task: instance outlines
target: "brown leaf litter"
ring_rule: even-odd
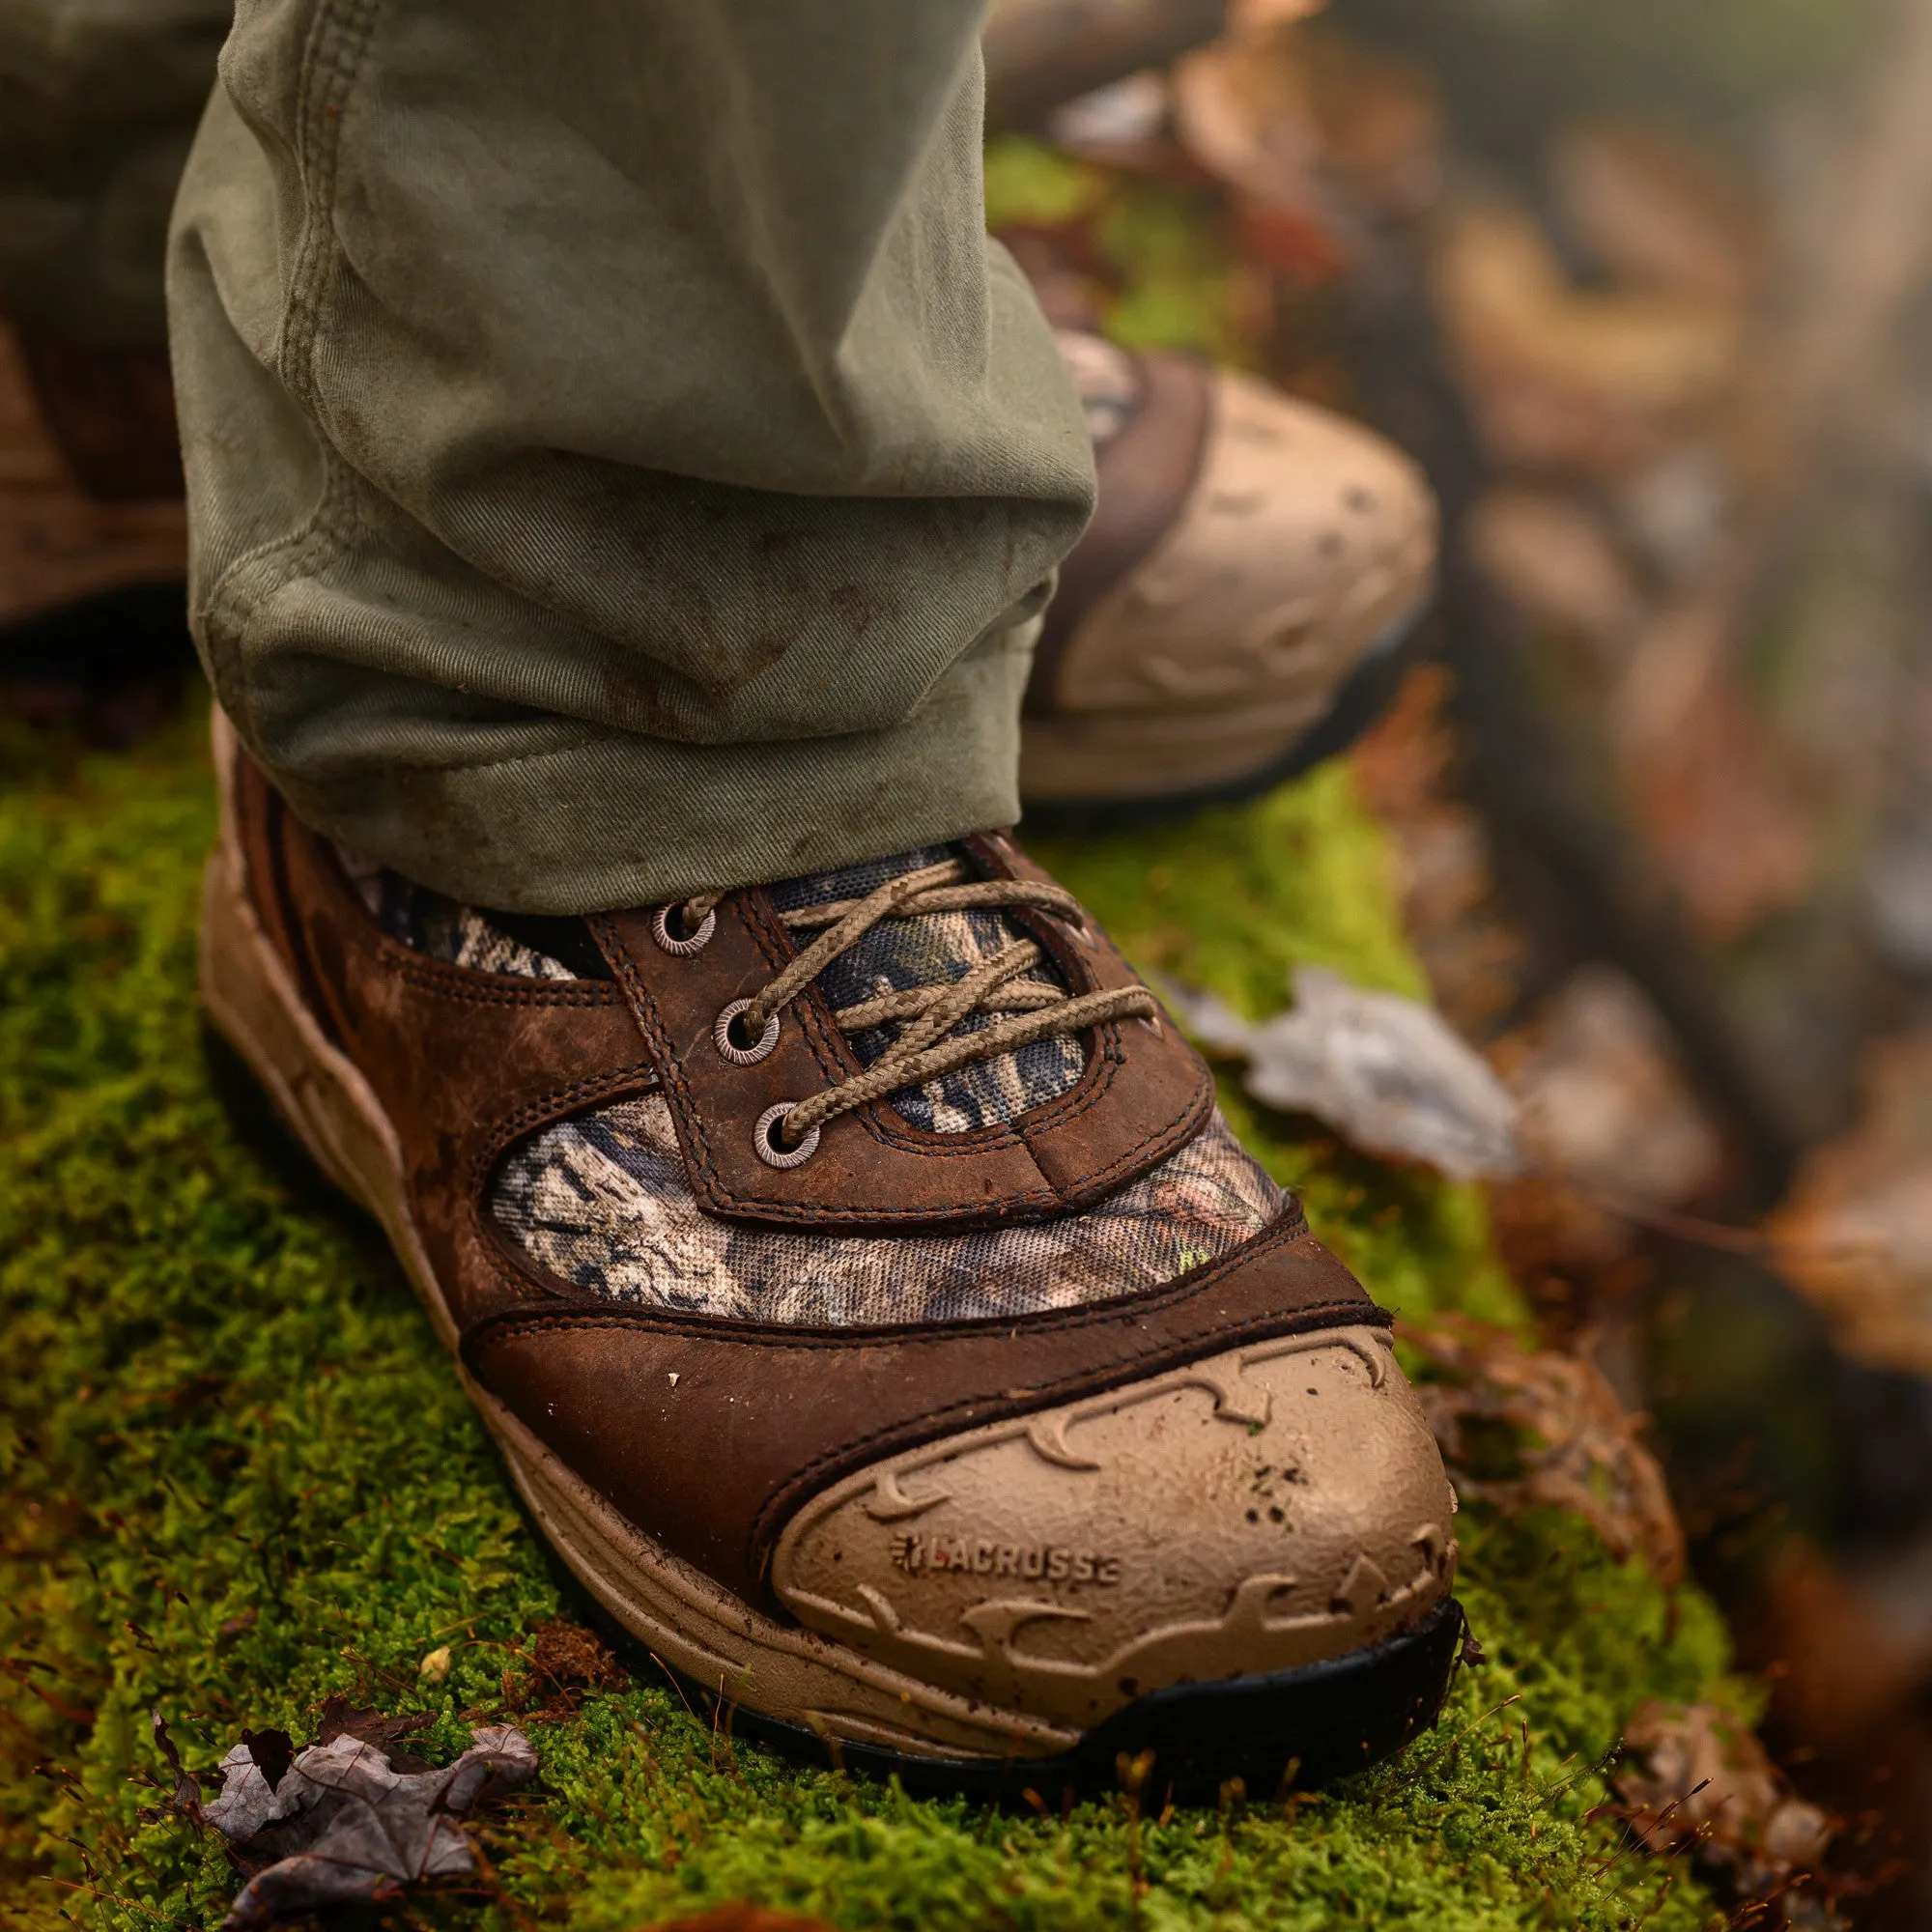
[[[1776,1918],[1755,1918],[1735,1922],[1826,1925],[1837,1922],[1826,1902],[1806,1893],[1805,1880],[1815,1877],[1833,1835],[1826,1813],[1796,1796],[1749,1728],[1710,1704],[1680,1705],[1650,1701],[1638,1708],[1625,1733],[1626,1759],[1612,1778],[1624,1818],[1647,1851],[1662,1856],[1691,1850],[1703,1866],[1717,1868],[1742,1898],[1780,1907]]]
[[[434,1721],[428,1713],[393,1719],[332,1696],[325,1705],[320,1740],[300,1749],[283,1730],[247,1731],[220,1763],[220,1795],[205,1804],[156,1713],[154,1735],[173,1776],[173,1808],[198,1830],[212,1825],[228,1839],[231,1858],[247,1878],[223,1922],[225,1932],[242,1932],[340,1904],[392,1900],[409,1884],[473,1875],[479,1855],[462,1825],[474,1809],[525,1784],[537,1769],[537,1752],[521,1731],[505,1724],[474,1728],[470,1748],[441,1770],[396,1747],[398,1739]]]
[[[1909,1376],[1932,1375],[1932,1030],[1880,1042],[1867,1062],[1863,1106],[1852,1130],[1808,1156],[1785,1206],[1773,1222],[1780,1271],[1821,1311],[1839,1348],[1871,1366]]]
[[[1511,1273],[1545,1306],[1603,1311],[1639,1287],[1649,1270],[1636,1232],[1645,1213],[1687,1209],[1710,1195],[1724,1174],[1725,1145],[1686,1077],[1669,1034],[1636,985],[1615,970],[1594,962],[1571,973],[1523,1024],[1492,1044],[1488,1057],[1520,1103],[1519,1139],[1538,1172],[1491,1190],[1492,1227]]]
[[[1404,1334],[1429,1366],[1415,1390],[1462,1495],[1512,1510],[1549,1505],[1574,1512],[1589,1522],[1617,1559],[1639,1553],[1667,1588],[1686,1577],[1686,1542],[1660,1467],[1638,1437],[1643,1419],[1628,1410],[1600,1370],[1582,1356],[1530,1350],[1510,1332],[1447,1314]]]
[[[574,1715],[587,1690],[620,1689],[629,1679],[609,1647],[590,1631],[559,1619],[536,1627],[526,1656],[527,1671],[507,1667],[502,1674],[501,1692],[504,1707],[515,1712],[528,1712],[535,1721],[554,1723]]]
[[[699,1915],[665,1921],[651,1928],[651,1932],[833,1932],[823,1920],[775,1911],[748,1902],[731,1902]]]
[[[1352,778],[1362,801],[1387,830],[1405,930],[1423,964],[1436,1007],[1464,1037],[1486,1038],[1516,1006],[1525,964],[1525,942],[1506,916],[1496,887],[1489,833],[1478,813],[1459,797],[1460,749],[1446,717],[1452,687],[1448,670],[1438,664],[1422,664],[1409,670],[1388,710],[1348,754]]]

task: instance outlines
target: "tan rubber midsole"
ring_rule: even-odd
[[[841,1741],[971,1762],[1051,1755],[1077,1743],[1078,1732],[946,1692],[829,1638],[766,1618],[634,1527],[457,1363],[457,1373],[505,1458],[513,1479],[541,1530],[595,1598],[661,1662],[752,1709]],[[411,1213],[398,1138],[374,1094],[354,1064],[324,1037],[261,926],[245,893],[226,778],[233,765],[233,731],[217,712],[214,753],[223,783],[221,842],[206,868],[200,948],[201,995],[213,1022],[247,1064],[328,1178],[380,1220],[445,1348],[454,1355],[458,1333]]]

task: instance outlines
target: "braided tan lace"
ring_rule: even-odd
[[[1031,1043],[1125,1017],[1158,1021],[1158,1003],[1143,986],[1073,996],[1044,980],[1023,978],[1043,956],[1037,942],[1020,937],[954,981],[891,992],[835,1011],[835,1019],[848,1034],[898,1021],[909,1024],[866,1070],[790,1107],[779,1122],[781,1139],[794,1149],[818,1125],[895,1092],[922,1085],[963,1066],[1010,1052]],[[779,1011],[879,922],[952,910],[1030,908],[1081,924],[1080,903],[1059,886],[1016,880],[969,880],[959,861],[949,861],[897,876],[863,898],[803,908],[781,915],[789,928],[819,933],[738,1015],[747,1035],[756,1038]],[[681,913],[689,930],[700,925],[722,895],[685,901]],[[975,1013],[1004,1015],[980,1031],[952,1036],[958,1022]]]

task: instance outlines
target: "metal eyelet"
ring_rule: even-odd
[[[651,930],[658,945],[668,953],[677,956],[690,956],[701,951],[714,935],[717,924],[716,909],[707,913],[695,932],[684,938],[673,937],[668,923],[668,915],[674,909],[671,905],[658,908],[652,917]]]
[[[1157,1037],[1161,1036],[1163,1029],[1161,1019],[1158,1014],[1147,1015],[1138,1015],[1140,1024],[1145,1028]]]
[[[784,1150],[775,1145],[771,1137],[771,1130],[782,1117],[788,1114],[796,1103],[788,1100],[777,1103],[762,1114],[754,1125],[753,1148],[759,1158],[776,1169],[791,1169],[801,1166],[816,1152],[821,1137],[821,1128],[814,1125],[794,1150]]]
[[[713,1032],[714,1044],[721,1056],[736,1065],[750,1065],[760,1062],[772,1052],[778,1042],[781,1022],[778,1013],[773,1013],[768,1019],[761,1037],[749,1048],[738,1046],[731,1037],[732,1022],[751,1006],[751,1000],[741,999],[728,1005],[718,1013]]]

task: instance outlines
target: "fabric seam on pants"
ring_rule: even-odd
[[[298,165],[302,186],[303,225],[274,349],[274,370],[310,420],[320,451],[325,482],[316,507],[300,528],[238,557],[211,592],[207,609],[210,629],[221,632],[237,668],[244,731],[251,736],[244,638],[255,609],[270,594],[299,576],[315,575],[349,540],[338,520],[354,503],[348,469],[322,424],[314,364],[325,297],[335,269],[332,217],[344,108],[359,76],[384,0],[322,0],[305,44],[298,89]],[[241,586],[244,575],[257,579],[249,591]],[[264,571],[273,558],[283,567]]]

